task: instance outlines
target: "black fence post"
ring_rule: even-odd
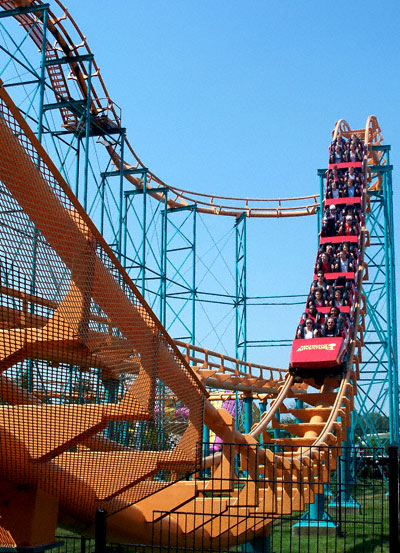
[[[106,511],[102,509],[97,509],[95,516],[95,553],[106,553],[106,533],[107,535],[106,526]]]
[[[391,444],[388,449],[389,453],[389,549],[390,553],[398,553],[400,550],[399,525],[399,448],[397,444]]]

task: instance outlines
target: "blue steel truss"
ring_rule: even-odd
[[[354,399],[355,407],[352,417],[351,436],[360,436],[364,445],[372,447],[383,447],[390,442],[399,441],[399,397],[397,331],[395,270],[395,254],[393,213],[392,167],[389,162],[390,145],[371,146],[375,152],[379,152],[379,163],[375,166],[369,166],[371,181],[368,196],[370,208],[366,217],[366,227],[369,234],[370,244],[366,249],[364,261],[368,266],[367,279],[362,283],[366,310],[364,316],[365,330],[363,338],[362,358],[360,364],[360,378],[357,384],[358,392]],[[323,189],[327,169],[319,169],[318,173],[321,189]],[[390,432],[382,432],[381,426],[387,427]],[[377,186],[378,180],[382,183]]]
[[[247,360],[247,297],[246,280],[247,274],[246,251],[246,214],[242,213],[237,219],[235,223],[236,266],[235,279],[236,294],[235,303],[235,348],[236,358],[243,360]]]
[[[392,167],[389,161],[390,146],[372,146],[379,154],[379,165],[370,166],[372,183],[382,180],[379,188],[368,192],[370,207],[366,220],[366,227],[369,232],[370,244],[365,253],[365,261],[368,266],[368,279],[363,282],[366,305],[364,342],[358,387],[353,418],[353,430],[362,436],[366,445],[382,447],[399,439],[399,400],[397,328],[395,268],[395,253],[393,219]],[[387,417],[389,432],[385,434],[378,426],[379,416]]]
[[[165,322],[167,330],[177,339],[187,341],[194,344],[196,339],[196,254],[197,226],[197,205],[190,205],[180,208],[171,208],[163,210],[163,246],[165,253],[166,264],[165,299],[166,313]]]

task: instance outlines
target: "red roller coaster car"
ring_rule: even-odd
[[[302,331],[296,333],[291,352],[289,370],[296,375],[307,378],[319,374],[338,374],[344,372],[351,338],[353,334],[354,316],[354,307],[357,300],[357,271],[345,273],[326,272],[324,276],[330,287],[331,294],[326,295],[326,305],[317,307],[318,317],[315,323],[313,318],[313,337],[304,338],[304,323],[307,316],[309,303],[313,296],[309,293],[304,314],[299,326]],[[365,190],[364,163],[344,162],[336,164],[329,163],[324,202],[324,207],[335,204],[339,215],[339,222],[350,210],[358,209],[358,221],[362,223],[364,219],[364,200]],[[359,170],[363,191],[362,197],[346,197],[343,193],[339,198],[327,200],[326,196],[330,185],[329,180],[330,169],[336,168],[336,175],[344,174],[352,166]],[[345,242],[351,246],[354,252],[353,262],[359,263],[360,255],[360,224],[357,224],[357,234],[348,236],[342,235],[338,232],[332,236],[322,236],[322,230],[317,256],[329,246],[334,252],[339,251]],[[335,320],[335,334],[327,332],[324,323],[330,317],[329,312],[331,306],[335,305],[333,293],[340,283],[343,290],[343,281],[346,285],[347,303],[339,306],[340,314]],[[359,141],[359,148],[365,154],[365,145]]]

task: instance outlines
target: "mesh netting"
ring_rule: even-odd
[[[89,522],[97,508],[101,507],[112,513],[149,495],[196,469],[196,443],[201,440],[204,390],[160,324],[120,266],[5,93],[0,90],[0,193],[1,211],[0,234],[1,319],[0,368],[0,463],[3,476],[17,484],[32,484],[57,497],[61,510]]]

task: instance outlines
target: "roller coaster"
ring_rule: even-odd
[[[2,498],[0,509],[0,544],[4,547],[31,547],[54,543],[57,524],[86,535],[94,532],[94,514],[101,508],[107,513],[108,539],[112,541],[219,550],[267,536],[272,522],[278,517],[316,503],[335,468],[341,444],[349,438],[366,333],[369,304],[362,284],[368,281],[367,249],[373,233],[365,227],[372,199],[387,187],[385,149],[377,119],[370,115],[364,129],[353,129],[342,119],[335,126],[331,144],[356,142],[363,156],[358,161],[329,161],[324,195],[280,200],[228,198],[191,192],[168,185],[146,168],[126,138],[116,106],[109,96],[86,40],[67,10],[58,0],[54,3],[62,14],[58,17],[40,0],[0,1],[1,16],[15,19],[41,52],[39,126],[33,131],[30,111],[16,106],[3,81],[0,91],[1,304],[0,451]],[[127,181],[133,190],[146,193],[169,209],[184,209],[193,203],[201,213],[234,217],[296,217],[320,213],[321,231],[317,258],[330,247],[338,251],[350,244],[352,268],[331,267],[322,271],[335,307],[336,289],[342,296],[334,334],[330,333],[328,307],[318,307],[311,337],[302,320],[293,342],[290,368],[286,371],[256,364],[173,339],[132,280],[122,260],[122,222],[114,235],[121,238],[116,248],[107,243],[104,221],[99,220],[99,230],[87,213],[89,198],[84,192],[82,204],[41,142],[48,129],[43,121],[46,110],[60,114],[59,140],[70,134],[80,137],[87,158],[90,138],[98,137],[115,168],[106,174]],[[239,430],[235,416],[214,405],[213,398],[239,398],[251,408],[252,396],[271,404],[256,423]],[[347,171],[352,166],[359,172],[359,193],[329,198],[329,170]],[[332,206],[343,213],[329,229],[321,213]],[[210,451],[209,444],[203,444],[204,428],[218,436],[219,446]],[[44,105],[44,86],[48,80],[55,102]],[[296,422],[281,423],[277,414],[291,414]],[[82,39],[79,47],[72,40],[72,31]],[[80,99],[72,99],[71,80]],[[312,317],[308,300],[304,319]],[[347,216],[352,218],[348,231],[344,227]],[[392,433],[399,434],[394,417]],[[392,375],[391,391],[398,385]],[[126,162],[126,150],[134,161]]]

